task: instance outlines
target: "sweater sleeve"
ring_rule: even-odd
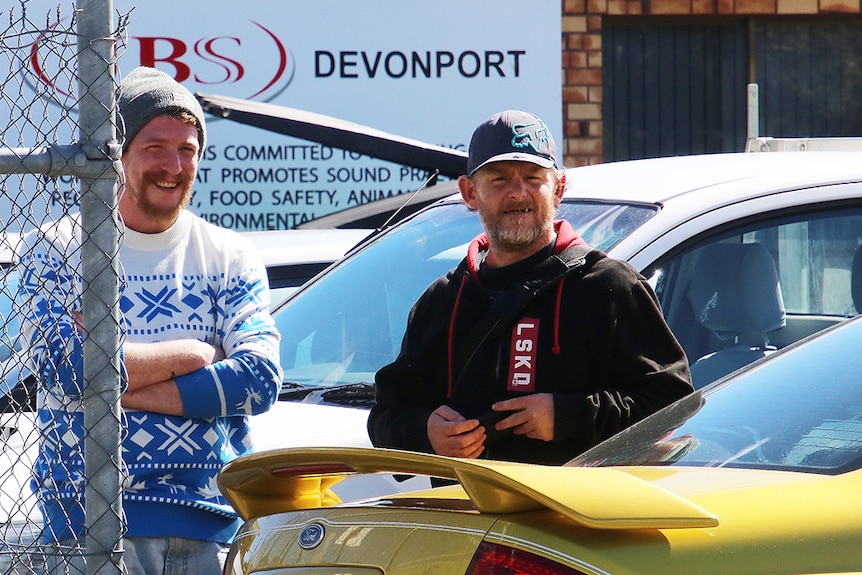
[[[226,359],[176,379],[187,417],[211,417],[258,414],[266,411],[276,402],[282,379],[282,370],[279,359],[279,335],[269,311],[271,301],[265,267],[251,245],[242,244],[243,248],[234,255],[231,273],[226,274],[229,282],[221,301],[221,343],[226,355]]]
[[[76,317],[81,311],[81,271],[75,268],[80,264],[80,245],[76,238],[77,221],[68,216],[43,229],[35,230],[24,236],[18,266],[21,279],[16,301],[20,303],[21,327],[24,341],[28,350],[30,367],[51,395],[80,398],[84,387],[82,346],[83,338],[77,329]]]

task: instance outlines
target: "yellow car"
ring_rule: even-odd
[[[308,448],[263,452],[233,461],[220,475],[220,488],[247,521],[232,546],[226,571],[228,575],[259,573],[286,575],[394,575],[435,573],[460,575],[787,574],[862,573],[862,363],[856,358],[862,342],[862,320],[850,320],[774,354],[662,410],[561,467],[449,458],[417,453],[365,448]],[[426,475],[450,480],[451,485],[370,500],[341,503],[329,488],[348,474],[377,472]]]

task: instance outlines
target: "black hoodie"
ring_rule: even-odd
[[[485,234],[472,241],[466,258],[448,275],[437,280],[425,291],[411,310],[401,352],[394,362],[378,370],[376,377],[376,402],[368,419],[368,430],[374,446],[428,452],[433,452],[427,436],[427,419],[439,405],[448,405],[469,419],[488,412],[494,402],[529,393],[552,393],[554,398],[554,439],[549,442],[513,435],[486,446],[483,458],[560,465],[597,443],[692,391],[686,356],[664,320],[656,296],[647,281],[625,262],[612,259],[596,249],[588,252],[582,274],[568,276],[538,293],[509,324],[484,341],[466,366],[457,364],[459,346],[468,338],[471,328],[482,320],[498,292],[481,282],[488,277],[479,271],[479,261],[488,246]],[[556,221],[557,240],[550,250],[554,255],[583,242],[565,221]],[[525,281],[536,268],[516,270]],[[528,259],[547,261],[548,255]],[[524,267],[524,261],[507,267]]]

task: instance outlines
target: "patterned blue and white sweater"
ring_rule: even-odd
[[[123,412],[124,435],[122,445],[125,476],[123,502],[128,536],[173,536],[230,543],[241,522],[219,492],[215,476],[224,464],[252,449],[247,417],[268,410],[277,398],[282,374],[279,362],[279,336],[269,312],[270,296],[265,268],[251,243],[235,232],[215,226],[185,210],[176,223],[162,234],[143,234],[127,229],[121,241],[121,331],[126,342],[154,342],[193,337],[223,348],[228,359],[176,378],[183,402],[185,418],[131,410]],[[84,441],[82,336],[76,331],[72,312],[81,310],[80,216],[76,213],[27,234],[21,255],[21,295],[26,315],[21,329],[29,345],[31,365],[42,381],[38,417],[42,443],[34,474],[33,486],[39,494],[46,525],[44,542],[83,536]]]

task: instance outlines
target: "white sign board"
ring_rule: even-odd
[[[437,0],[430,2],[395,0],[210,0],[206,2],[154,0],[139,2],[114,0],[115,13],[129,16],[127,35],[118,55],[121,75],[139,65],[150,65],[173,75],[193,92],[266,102],[332,116],[404,137],[465,150],[474,127],[494,112],[512,108],[531,111],[543,118],[559,141],[562,137],[561,18],[559,0]],[[216,224],[240,230],[286,229],[317,216],[384,197],[413,191],[428,175],[418,170],[209,116],[208,141],[190,209]],[[29,13],[46,12],[57,1],[29,0]],[[61,191],[55,201],[74,202],[74,195]],[[0,121],[11,111],[0,109]],[[14,73],[35,74],[33,69]]]

